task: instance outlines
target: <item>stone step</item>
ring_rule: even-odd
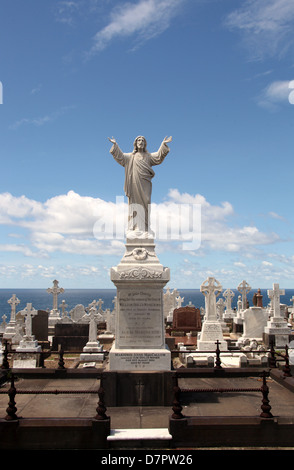
[[[168,428],[137,428],[135,429],[112,429],[107,439],[112,447],[117,447],[121,448],[128,447],[140,447],[138,448],[147,447],[157,447],[165,447],[163,448],[169,447],[170,441],[172,440],[172,436],[169,432]]]

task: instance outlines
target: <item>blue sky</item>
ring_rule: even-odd
[[[153,182],[152,202],[163,217],[171,204],[193,204],[201,207],[201,226],[193,227],[202,233],[198,249],[183,249],[183,240],[156,240],[156,248],[160,261],[171,270],[170,287],[198,289],[207,276],[213,276],[226,288],[236,288],[244,278],[253,288],[269,288],[275,281],[283,288],[294,288],[293,195],[293,159],[294,89],[294,0],[145,0],[82,0],[41,2],[37,0],[2,0],[0,22],[0,79],[3,90],[3,102],[0,106],[1,151],[0,196],[0,288],[48,288],[56,277],[63,288],[113,288],[109,274],[110,268],[119,262],[124,252],[124,239],[98,237],[97,221],[112,214],[117,200],[123,197],[123,169],[111,158],[109,137],[114,136],[123,150],[129,153],[136,135],[146,136],[149,151],[156,151],[165,135],[173,135],[169,154],[161,165],[156,167]]]

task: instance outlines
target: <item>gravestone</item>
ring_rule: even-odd
[[[138,241],[133,240],[126,243],[126,253],[120,264],[111,270],[111,279],[117,289],[117,303],[115,341],[109,353],[110,365],[110,370],[171,370],[171,358],[170,351],[166,349],[163,308],[163,287],[169,280],[169,270],[161,265],[155,253],[155,246],[152,241],[143,239]]]
[[[200,312],[199,308],[186,306],[174,309],[172,330],[182,331],[186,333],[192,331],[201,331],[201,319]]]
[[[244,311],[243,333],[241,337],[238,339],[237,344],[239,346],[243,344],[248,340],[263,341],[263,336],[264,330],[267,324],[268,314],[266,310],[260,307],[251,307]]]
[[[59,287],[59,281],[55,280],[54,279],[52,288],[48,288],[47,291],[48,293],[53,295],[53,307],[49,314],[48,325],[49,334],[52,334],[54,331],[54,326],[56,322],[60,319],[60,313],[58,309],[58,295],[59,295],[64,292],[64,289]]]
[[[264,341],[267,346],[272,343],[276,347],[283,347],[288,344],[291,332],[287,325],[287,321],[284,316],[281,315],[281,311],[280,296],[286,294],[284,289],[279,289],[279,283],[273,283],[273,289],[267,291],[268,295],[271,300],[270,311],[271,318],[268,320],[267,325],[264,330]]]
[[[242,296],[240,295],[238,296],[237,307],[237,313],[235,317],[233,319],[233,332],[236,333],[240,333],[240,335],[243,331],[243,324],[244,320],[243,316],[243,312],[242,305],[243,307],[242,300]]]
[[[230,289],[226,289],[224,293],[223,292],[223,296],[225,299],[225,306],[226,308],[223,317],[225,319],[230,319],[234,317],[235,316],[233,311],[232,308],[232,299],[233,299],[235,295],[233,291]]]
[[[216,297],[222,292],[222,287],[216,279],[212,277],[208,277],[200,286],[200,291],[204,294],[205,298],[205,319],[203,323],[199,339],[197,342],[197,350],[206,351],[212,351],[216,349],[216,342],[219,341],[219,350],[227,350],[227,343],[223,337],[223,333],[221,323],[217,320],[216,303]]]
[[[16,296],[14,293],[11,298],[7,301],[11,306],[11,309],[10,320],[7,326],[3,335],[4,340],[5,339],[10,339],[17,333],[16,324],[16,307],[20,302],[20,301]]]
[[[86,313],[85,308],[82,304],[77,304],[70,312],[70,318],[75,322],[79,322]]]
[[[38,345],[38,342],[32,332],[32,321],[33,317],[37,315],[38,311],[32,307],[32,303],[27,303],[27,306],[20,312],[25,318],[25,334],[20,342],[18,348],[17,346],[16,351],[21,352],[40,352],[42,347]]]
[[[64,351],[78,352],[80,353],[83,349],[87,342],[89,337],[89,323],[55,323],[55,331],[54,335],[52,339],[52,351],[58,351],[58,347],[60,344]]]
[[[48,340],[48,319],[49,313],[46,311],[42,310],[38,310],[37,315],[32,318],[32,333],[36,338],[38,341],[47,342]]]
[[[80,356],[80,360],[88,362],[103,361],[104,359],[104,355],[102,351],[102,347],[97,339],[97,322],[98,324],[100,314],[97,314],[97,309],[94,307],[92,307],[88,315],[89,327],[89,336],[88,341],[86,345],[83,349],[83,353]]]
[[[246,310],[248,306],[247,295],[250,292],[251,288],[249,284],[244,280],[238,285],[238,290],[241,294],[242,296],[242,309],[245,310]]]
[[[169,287],[168,287],[164,293],[163,296],[163,304],[164,318],[167,319],[167,318],[174,310],[174,309],[179,307],[179,301],[182,300],[179,295],[179,293],[175,288],[172,292]]]

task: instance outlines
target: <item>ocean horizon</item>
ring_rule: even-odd
[[[2,316],[6,314],[6,324],[10,319],[11,308],[8,301],[14,293],[20,302],[16,308],[16,313],[24,309],[28,303],[32,303],[33,308],[37,310],[51,310],[53,306],[53,296],[44,289],[40,288],[36,289],[27,289],[23,288],[15,289],[2,288],[0,291],[0,322],[2,322]],[[67,306],[65,311],[70,312],[76,305],[81,304],[86,308],[94,300],[102,299],[103,302],[102,307],[103,310],[109,309],[112,311],[114,307],[113,301],[116,295],[116,289],[65,289],[64,293],[58,295],[58,308],[64,299]],[[199,289],[177,289],[180,296],[184,298],[182,306],[186,306],[191,302],[196,308],[205,307],[205,298]],[[294,289],[285,289],[285,294],[280,299],[281,303],[290,306],[294,305],[291,299],[294,294]],[[231,289],[235,294],[232,300],[232,308],[237,307],[238,296],[241,295],[237,289]],[[263,306],[267,306],[269,302],[267,291],[269,289],[260,289],[263,296]],[[252,305],[252,298],[257,289],[252,289],[247,295],[248,300],[250,305]],[[221,294],[216,299],[223,298],[223,292],[227,289],[223,289]],[[170,293],[175,289],[170,287]]]

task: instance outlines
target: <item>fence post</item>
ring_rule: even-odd
[[[215,367],[213,368],[218,369],[222,369],[220,357],[220,352],[219,345],[220,343],[218,339],[217,342],[215,344],[217,345],[216,350],[216,356]]]
[[[8,357],[8,343],[6,339],[5,342],[5,348],[3,352],[3,359],[1,367],[1,369],[6,369],[6,370],[10,368],[9,366]]]
[[[285,355],[283,356],[285,360],[285,365],[283,369],[284,374],[282,374],[286,377],[292,377],[291,370],[289,363],[289,359],[288,346],[287,344],[285,347]]]
[[[270,349],[269,366],[271,368],[276,368],[276,358],[275,354],[274,345],[273,341],[271,341],[270,345]]]
[[[64,352],[61,345],[59,344],[58,348],[59,356],[58,369],[65,369],[64,363],[65,364],[63,357],[64,353]]]
[[[19,419],[17,415],[16,414],[17,409],[15,405],[16,405],[15,398],[16,393],[16,389],[14,383],[14,376],[11,372],[11,385],[9,391],[8,389],[9,400],[8,407],[6,410],[7,414],[5,418],[5,420],[9,421],[12,420],[17,420]]]
[[[269,390],[268,386],[266,382],[266,373],[264,370],[262,375],[263,379],[263,383],[261,388],[262,396],[263,394],[262,403],[262,407],[261,405],[262,412],[260,415],[260,417],[265,418],[273,418],[273,416],[270,411],[271,410],[271,406],[269,404],[268,393],[269,395]]]
[[[106,408],[104,399],[105,393],[105,389],[104,391],[103,384],[104,378],[103,374],[101,374],[100,385],[98,392],[98,395],[99,399],[97,409],[96,407],[97,414],[94,419],[99,420],[105,420],[109,418],[106,415]]]
[[[44,360],[45,352],[42,350],[41,349],[40,356],[40,362],[39,364],[41,368],[46,368],[45,365],[45,358]]]
[[[180,419],[184,418],[184,415],[180,412],[182,411],[182,407],[180,403],[180,395],[181,391],[179,386],[178,385],[178,378],[176,374],[174,374],[173,377],[174,386],[173,387],[174,397],[172,410],[173,410],[172,418],[175,419]]]

